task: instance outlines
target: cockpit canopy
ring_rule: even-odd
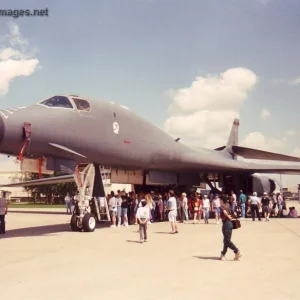
[[[63,108],[71,109],[75,109],[83,111],[90,111],[90,105],[89,101],[86,100],[78,97],[79,96],[62,96],[58,95],[49,98],[39,103],[40,104],[50,107]]]

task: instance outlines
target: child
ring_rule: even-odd
[[[141,205],[138,209],[136,215],[139,225],[140,239],[140,243],[147,242],[147,222],[150,216],[149,212],[149,208],[146,206],[147,204],[146,200],[142,199],[141,201]]]

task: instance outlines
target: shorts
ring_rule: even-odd
[[[169,222],[176,222],[177,216],[177,210],[172,210],[174,211],[170,211],[168,214],[168,218]]]
[[[127,216],[127,214],[128,208],[122,208],[121,211],[121,216]]]
[[[110,213],[111,217],[115,217],[117,213],[116,211],[111,210]]]
[[[214,210],[215,214],[221,215],[220,214],[220,207],[215,207]]]
[[[263,205],[262,208],[262,213],[270,213],[270,209],[269,206]]]

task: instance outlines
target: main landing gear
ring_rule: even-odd
[[[71,218],[70,225],[72,231],[76,231],[93,232],[96,227],[96,223],[102,221],[102,216],[106,214],[106,220],[110,222],[110,217],[106,199],[105,194],[104,187],[100,170],[99,165],[93,164],[86,165],[78,165],[75,171],[74,178],[79,192],[75,201],[75,207]],[[104,207],[101,207],[101,202],[104,203]]]

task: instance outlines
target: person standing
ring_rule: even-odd
[[[252,197],[250,197],[250,202],[251,212],[252,220],[255,221],[255,214],[256,214],[259,221],[261,221],[261,219],[259,213],[259,204],[260,202],[256,192],[254,192]]]
[[[72,204],[71,201],[72,200],[68,191],[64,200],[66,205],[66,213],[68,214],[69,210],[71,215],[72,214],[71,205]]]
[[[239,250],[234,244],[231,240],[232,235],[233,225],[231,221],[233,218],[234,213],[231,206],[228,202],[228,198],[226,196],[222,195],[221,197],[220,195],[221,208],[220,206],[221,213],[221,217],[223,224],[222,228],[223,238],[223,250],[221,251],[221,255],[220,259],[222,260],[226,260],[225,256],[227,252],[228,248],[230,248],[235,254],[234,260],[239,260],[240,257],[242,257],[242,253]]]
[[[240,190],[239,200],[239,204],[241,209],[242,218],[244,219],[246,216],[246,204],[247,198],[245,194],[244,195],[243,190]]]
[[[147,226],[148,220],[150,217],[150,212],[148,207],[146,206],[147,204],[146,200],[142,199],[140,203],[141,203],[141,205],[137,210],[136,216],[139,224],[140,242],[140,243],[147,242]]]
[[[221,203],[220,205],[220,200],[218,194],[216,194],[215,199],[213,201],[213,203],[212,203],[215,214],[216,222],[217,226],[219,224],[220,214],[221,213],[220,209]]]
[[[182,206],[184,217],[185,215],[185,220],[188,221],[189,221],[188,210],[188,201],[186,193],[182,193]]]
[[[5,215],[6,215],[8,210],[8,206],[6,198],[3,195],[3,191],[0,198],[0,234],[5,234]]]
[[[207,196],[208,195],[204,195],[203,206],[203,217],[206,225],[207,224],[208,224],[209,215],[210,205],[210,201]]]
[[[170,196],[167,203],[168,207],[168,218],[171,225],[172,232],[173,234],[178,233],[178,226],[176,221],[177,217],[177,202],[175,196],[175,194],[173,190],[170,190],[169,192],[169,196]]]
[[[233,192],[235,191],[231,191],[231,206],[234,213],[236,212],[237,204],[237,197],[235,193]]]
[[[265,218],[265,221],[269,221],[270,211],[270,201],[269,197],[268,197],[266,192],[265,191],[261,201],[262,205],[262,213]]]

